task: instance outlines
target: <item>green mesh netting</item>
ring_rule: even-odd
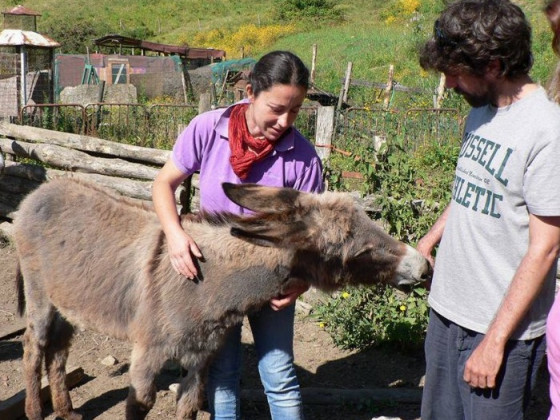
[[[242,58],[244,59],[231,60],[215,63],[211,65],[212,71],[212,82],[217,85],[222,84],[224,79],[228,72],[237,72],[241,71],[248,70],[256,63],[256,60],[252,58]]]

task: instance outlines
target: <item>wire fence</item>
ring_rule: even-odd
[[[97,137],[109,140],[142,146],[163,149],[171,149],[178,135],[198,113],[198,105],[190,104],[156,104],[152,105],[130,104],[95,103],[85,106],[74,104],[53,104],[29,105],[22,108],[19,119],[21,124]],[[335,113],[332,144],[336,149],[351,152],[377,146],[380,141],[390,143],[396,142],[407,150],[413,151],[426,142],[460,142],[463,125],[463,119],[458,109],[413,108],[403,111],[352,107]],[[317,106],[305,106],[301,110],[294,124],[306,137],[315,142],[317,130]]]
[[[431,141],[441,145],[447,143],[456,142],[460,141],[463,127],[463,119],[458,109],[432,109],[414,108],[406,111],[401,121],[401,132],[407,149],[415,149],[420,145],[424,144]]]
[[[139,104],[121,103],[93,103],[86,106],[75,104],[51,104],[29,105],[22,108],[19,119],[19,124],[90,136],[147,147],[163,149],[170,149],[178,135],[198,113],[198,106],[187,104],[174,105],[170,104],[157,104],[148,106]]]
[[[337,118],[338,124],[336,125],[335,138],[332,143],[337,149],[349,151],[367,149],[372,147],[377,149],[376,145],[380,141],[395,139],[399,133],[399,125],[400,113],[396,111],[377,109],[372,109],[364,107],[351,107],[339,113]]]
[[[19,114],[19,124],[54,130],[79,134],[85,134],[86,119],[85,108],[79,104],[36,104],[22,107]]]

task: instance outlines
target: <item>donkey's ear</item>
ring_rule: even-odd
[[[279,247],[281,248],[290,246],[295,247],[301,246],[300,244],[306,243],[308,232],[306,224],[301,220],[290,222],[278,220],[271,220],[252,218],[245,218],[233,223],[230,232],[234,236],[256,245],[270,247]]]
[[[267,187],[254,184],[239,184],[223,183],[222,186],[226,195],[230,200],[239,205],[255,212],[266,213],[282,213],[293,209],[296,201],[301,193],[299,191],[289,188]]]

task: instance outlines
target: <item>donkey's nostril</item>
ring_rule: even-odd
[[[429,264],[428,267],[426,271],[422,274],[420,278],[425,281],[431,279],[433,275],[433,270],[431,266]]]

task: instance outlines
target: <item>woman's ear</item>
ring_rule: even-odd
[[[253,91],[252,86],[249,82],[246,86],[245,91],[246,89],[247,98],[249,99],[250,103],[253,103],[254,99],[255,99]]]

